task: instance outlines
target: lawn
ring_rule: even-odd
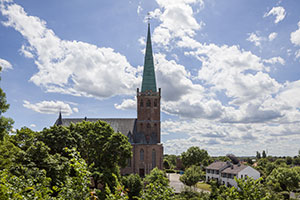
[[[198,182],[196,185],[196,187],[202,190],[209,191],[211,191],[211,186],[209,184],[202,182]]]

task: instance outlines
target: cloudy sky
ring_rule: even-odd
[[[101,1],[95,0],[50,1],[28,0],[0,0],[0,64],[3,68],[1,86],[6,93],[10,108],[5,115],[15,120],[14,128],[18,129],[24,126],[37,130],[53,125],[58,116],[59,109],[67,117],[136,118],[136,88],[141,86],[141,82],[147,26],[145,19],[149,12],[151,16],[151,26],[157,83],[158,87],[162,88],[162,140],[164,144],[165,153],[179,154],[191,146],[198,146],[207,150],[212,155],[224,155],[228,153],[239,155],[255,155],[256,151],[266,150],[270,155],[296,155],[300,147],[300,1],[250,0],[153,0],[146,1],[136,0]]]

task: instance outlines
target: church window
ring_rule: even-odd
[[[156,152],[154,148],[152,151],[152,168],[155,168],[156,166]]]
[[[143,100],[141,100],[140,103],[140,107],[141,107],[145,106],[143,104]]]
[[[147,107],[151,107],[151,102],[148,98],[146,105]]]
[[[131,158],[128,158],[127,161],[127,167],[131,167]]]
[[[154,106],[157,107],[157,99],[155,99],[154,102]]]
[[[140,151],[140,161],[144,161],[144,150],[142,148]]]

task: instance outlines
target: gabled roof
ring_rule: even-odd
[[[213,163],[206,167],[206,169],[219,170],[220,170],[228,165],[226,162],[217,161]]]
[[[154,66],[152,50],[151,38],[150,31],[150,25],[148,22],[148,30],[147,39],[145,56],[144,65],[143,75],[142,86],[142,92],[148,91],[152,90],[152,92],[156,92],[156,83]]]
[[[241,164],[239,165],[232,165],[221,172],[224,173],[236,174],[238,173],[249,166]]]
[[[72,123],[76,124],[77,123],[84,121],[95,122],[100,120],[103,121],[107,122],[113,128],[115,132],[120,132],[126,136],[130,136],[128,135],[129,133],[133,134],[135,126],[136,119],[134,118],[58,118],[55,123],[55,125],[69,126]],[[62,122],[61,123],[61,124],[58,123]]]

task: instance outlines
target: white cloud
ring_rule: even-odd
[[[274,23],[277,23],[281,21],[285,18],[286,13],[284,8],[279,6],[278,7],[274,7],[267,13],[265,13],[263,17],[266,17],[272,15],[276,16]]]
[[[45,114],[56,114],[60,111],[65,115],[69,115],[73,113],[72,109],[70,105],[64,102],[60,101],[44,101],[34,104],[33,104],[26,100],[23,101],[23,106],[36,112],[42,113]],[[78,111],[78,108],[73,108],[74,112]]]
[[[136,109],[137,107],[136,102],[136,100],[137,102],[136,97],[133,99],[127,99],[123,100],[121,104],[116,104],[114,105],[116,109],[122,109],[120,110],[131,109]]]
[[[300,58],[300,48],[299,50],[295,52],[295,56],[296,58]]]
[[[11,63],[6,60],[0,58],[0,66],[1,66],[3,70],[10,69],[12,69],[12,67]]]
[[[270,33],[268,37],[269,41],[273,41],[277,36],[279,34],[275,32],[271,32],[273,33]]]
[[[31,124],[30,127],[35,128],[37,126],[35,124]]]
[[[263,39],[264,38],[260,37],[254,33],[250,33],[248,34],[249,36],[247,39],[247,41],[253,42],[255,46],[261,46],[261,42]]]
[[[137,8],[137,14],[139,15],[143,10],[143,9],[140,4],[139,4]]]
[[[197,4],[200,6],[204,5],[202,0],[156,0],[160,8],[155,10],[152,15],[159,19],[162,23],[154,30],[153,37],[153,42],[168,48],[167,46],[174,38],[192,37],[195,35],[195,31],[199,30],[200,28],[204,26],[203,22],[198,23],[194,17],[194,13],[192,8],[190,4]]]
[[[277,57],[273,57],[269,59],[265,59],[263,60],[265,63],[274,64],[278,63],[282,65],[286,64],[285,63],[285,60],[279,56]]]
[[[46,22],[34,16],[29,16],[22,7],[16,4],[6,4],[1,7],[1,12],[8,20],[2,23],[6,26],[12,27],[19,31],[28,42],[28,45],[21,48],[21,52],[27,57],[33,57],[37,66],[39,71],[31,77],[30,81],[43,88],[48,92],[56,92],[70,94],[78,96],[83,96],[101,98],[105,98],[120,94],[133,94],[136,87],[138,87],[141,78],[137,76],[136,68],[132,67],[128,62],[126,57],[116,52],[110,48],[101,48],[91,44],[77,41],[70,41],[62,40],[56,36],[54,32],[46,27]]]
[[[300,20],[298,23],[298,29],[295,31],[291,33],[290,38],[291,42],[296,46],[300,46]]]
[[[140,45],[145,46],[146,45],[146,41],[144,40],[146,40],[144,36],[143,36],[139,38],[138,41],[140,44]]]
[[[76,107],[75,107],[73,108],[72,108],[74,112],[78,113],[79,111],[80,110]]]

